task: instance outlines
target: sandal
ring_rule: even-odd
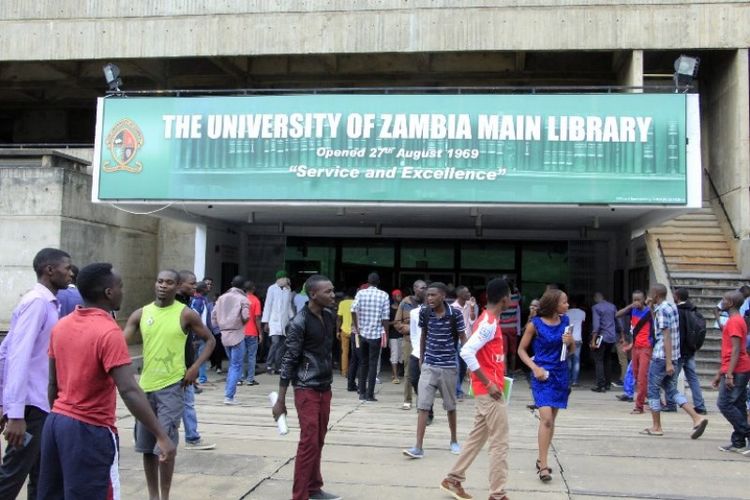
[[[540,468],[537,472],[540,480],[545,483],[550,482],[552,479],[552,470],[549,466],[544,468]]]

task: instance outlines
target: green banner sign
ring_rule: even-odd
[[[108,98],[100,100],[95,165],[100,200],[428,202],[469,203],[686,204],[686,97],[681,94],[483,95],[336,95],[140,98]]]

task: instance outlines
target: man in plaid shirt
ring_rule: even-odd
[[[663,436],[660,417],[661,408],[660,389],[664,390],[668,401],[673,401],[679,406],[692,418],[693,424],[691,439],[697,439],[702,435],[707,425],[708,420],[695,412],[694,408],[677,389],[677,376],[679,372],[680,344],[679,317],[677,306],[667,300],[667,288],[662,284],[657,283],[650,288],[647,304],[654,304],[654,321],[655,339],[648,377],[648,401],[652,416],[652,427],[644,429],[641,434],[653,436]]]
[[[358,336],[358,348],[360,352],[360,362],[358,382],[359,401],[377,401],[374,395],[374,389],[379,363],[380,350],[382,346],[387,345],[387,336],[390,308],[390,302],[389,295],[384,291],[378,289],[380,279],[378,273],[371,273],[368,277],[368,287],[357,292],[352,307],[352,334]]]

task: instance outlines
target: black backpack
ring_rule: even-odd
[[[686,323],[686,342],[689,349],[696,352],[701,349],[706,337],[706,321],[704,317],[696,308],[686,310],[684,316]]]

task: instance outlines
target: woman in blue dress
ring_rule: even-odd
[[[568,354],[575,351],[575,342],[568,328],[569,320],[566,313],[569,308],[567,294],[555,289],[546,291],[541,299],[537,315],[527,325],[518,350],[519,357],[532,371],[531,388],[540,417],[538,436],[539,453],[536,468],[541,481],[550,482],[552,470],[548,465],[548,452],[554,432],[555,419],[560,408],[566,408],[569,392],[569,378],[566,359],[561,360],[563,344],[567,344]],[[529,346],[533,346],[534,358],[528,355]]]

